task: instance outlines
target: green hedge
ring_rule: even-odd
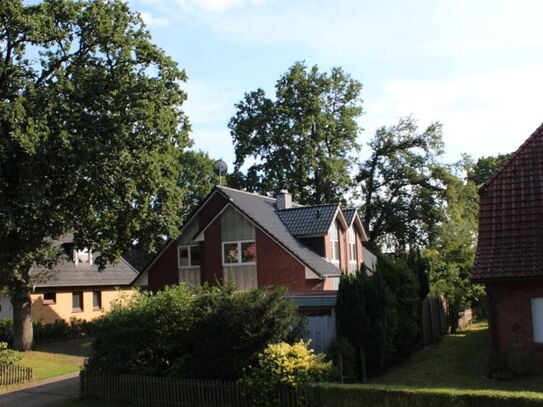
[[[492,407],[513,406],[517,407],[532,406],[543,406],[543,394],[526,392],[512,392],[481,390],[422,389],[414,389],[364,385],[345,385],[325,384],[316,386],[320,407],[438,407]]]

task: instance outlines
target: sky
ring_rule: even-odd
[[[128,0],[131,9],[141,13],[154,42],[173,58],[188,75],[188,81],[182,85],[189,97],[183,108],[191,122],[195,149],[206,151],[213,158],[222,158],[232,169],[235,155],[227,124],[245,93],[261,88],[273,99],[276,81],[297,61],[305,61],[307,66],[317,65],[320,71],[328,71],[333,67],[340,67],[363,85],[362,94],[364,113],[360,119],[361,158],[369,154],[367,143],[379,127],[395,125],[400,117],[412,115],[423,129],[435,120],[442,123],[446,153],[445,160],[452,163],[460,159],[462,152],[475,158],[515,151],[543,121],[543,23],[543,2],[523,0],[287,0]]]

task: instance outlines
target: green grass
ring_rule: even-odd
[[[86,338],[46,344],[36,346],[34,350],[25,352],[22,365],[33,368],[34,380],[41,380],[73,372],[79,371],[90,351],[91,339]]]
[[[486,323],[478,323],[456,334],[446,336],[436,343],[416,353],[401,365],[392,369],[384,375],[371,381],[371,383],[406,387],[444,389],[481,390],[489,390],[537,392],[541,394],[543,390],[543,376],[509,380],[490,379],[485,376],[489,350],[488,327]]]

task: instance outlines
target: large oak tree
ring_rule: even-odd
[[[176,234],[180,219],[183,190],[177,182],[181,165],[180,157],[183,149],[190,144],[188,120],[180,107],[186,98],[179,84],[186,79],[183,71],[152,42],[139,16],[133,13],[119,0],[47,0],[35,5],[26,5],[20,0],[2,0],[0,4],[0,285],[8,288],[14,309],[15,347],[24,351],[32,345],[30,288],[32,284],[31,267],[36,264],[53,266],[59,255],[51,240],[73,231],[76,247],[91,247],[99,256],[96,262],[101,266],[116,259],[135,241],[149,249],[166,235]]]
[[[297,62],[276,83],[275,100],[268,98],[262,89],[247,93],[242,101],[236,104],[237,112],[229,123],[236,154],[235,168],[236,172],[230,179],[233,186],[242,187],[248,190],[274,194],[283,188],[292,191],[295,199],[304,204],[315,204],[341,201],[351,182],[350,172],[354,159],[351,155],[359,149],[356,139],[359,132],[357,120],[362,112],[360,93],[362,84],[353,79],[340,68],[334,68],[328,73],[321,73],[316,65],[308,69],[304,63]],[[247,163],[248,167],[245,174],[240,172]]]

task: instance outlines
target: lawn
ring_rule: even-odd
[[[502,380],[490,379],[485,376],[489,349],[488,328],[487,323],[477,323],[456,334],[446,336],[436,343],[414,354],[411,358],[382,376],[371,381],[372,383],[407,387],[476,390],[483,389],[491,390],[543,392],[543,376],[509,380]]]
[[[22,364],[33,368],[34,380],[40,380],[62,375],[67,373],[79,371],[90,351],[91,339],[85,338],[47,344],[37,345],[34,350],[25,352]]]

